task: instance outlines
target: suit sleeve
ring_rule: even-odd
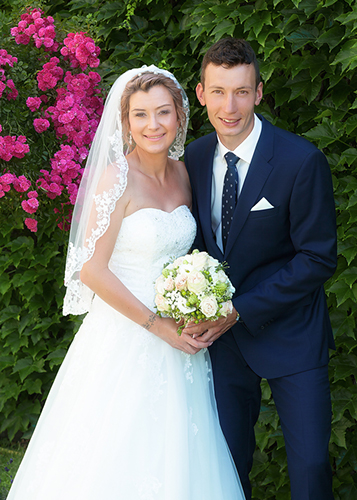
[[[275,321],[281,316],[289,313],[291,309],[305,304],[316,290],[322,287],[325,281],[331,277],[336,267],[336,223],[332,182],[330,168],[324,155],[319,150],[315,150],[306,157],[298,172],[292,188],[289,207],[290,232],[289,236],[294,247],[295,253],[290,260],[272,275],[257,284],[251,289],[235,298],[233,302],[249,332],[254,336],[267,325]]]
[[[205,250],[204,240],[198,214],[197,199],[195,189],[195,183],[191,173],[193,173],[190,167],[189,154],[189,145],[185,152],[184,159],[185,165],[189,175],[192,192],[192,212],[194,217],[196,221],[197,229],[196,236],[192,248],[194,249],[198,249],[201,251]]]

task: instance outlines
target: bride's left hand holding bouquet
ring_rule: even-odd
[[[233,307],[231,299],[235,290],[225,271],[226,266],[205,252],[194,251],[190,254],[182,256],[165,265],[160,276],[155,280],[155,303],[158,315],[172,317],[178,322],[184,322],[178,329],[179,336],[188,322],[192,321],[196,323],[207,320],[213,321],[226,316],[232,312]]]

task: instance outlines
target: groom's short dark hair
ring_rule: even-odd
[[[237,39],[231,37],[222,39],[213,44],[206,53],[203,59],[201,69],[201,83],[204,88],[205,69],[209,63],[218,66],[222,66],[229,68],[242,64],[253,64],[255,69],[256,79],[256,88],[261,80],[258,62],[254,51],[249,43],[243,39]]]

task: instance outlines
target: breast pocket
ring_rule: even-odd
[[[262,210],[258,210],[250,211],[248,219],[255,219],[273,217],[278,215],[279,211],[279,207],[273,207],[275,208],[271,208]]]

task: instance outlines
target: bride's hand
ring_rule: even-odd
[[[204,342],[198,339],[194,339],[186,333],[183,333],[179,336],[177,332],[179,326],[173,319],[167,318],[160,318],[158,322],[158,326],[153,332],[159,337],[173,347],[182,351],[189,354],[195,354],[204,348],[206,348],[211,344],[208,342]]]

